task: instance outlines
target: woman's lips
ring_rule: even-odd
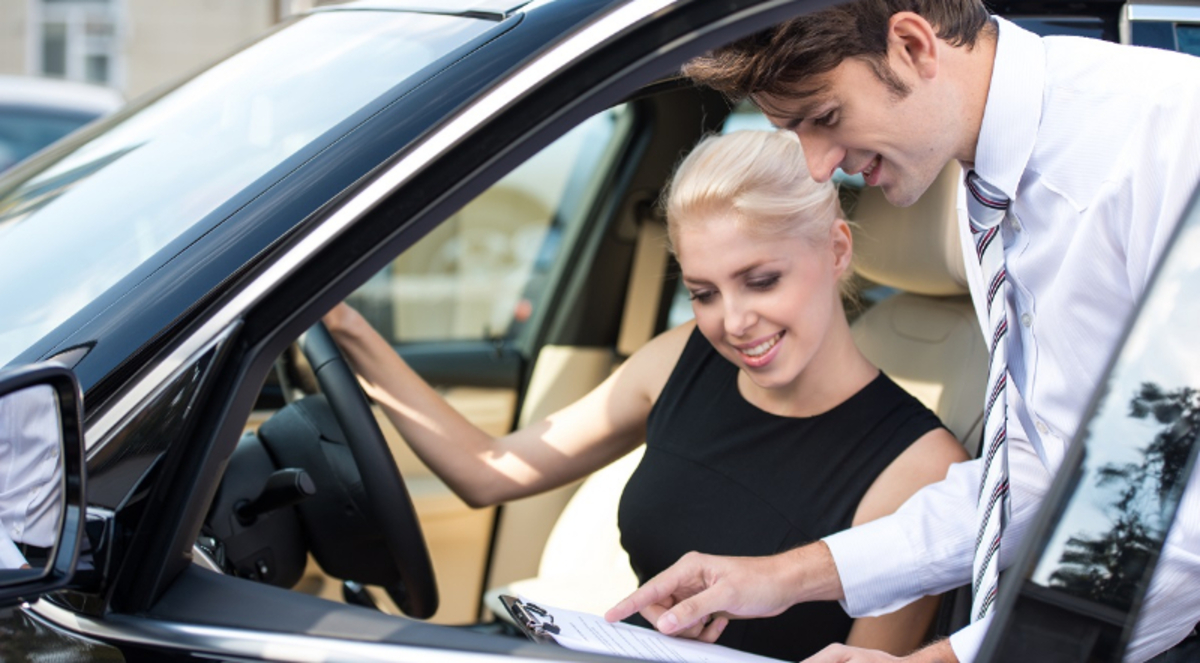
[[[753,368],[765,366],[778,354],[780,343],[784,335],[784,330],[754,343],[734,346],[738,351],[744,363]]]

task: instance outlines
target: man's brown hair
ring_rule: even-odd
[[[818,93],[822,88],[813,78],[833,70],[846,58],[859,57],[869,64],[877,77],[899,97],[907,96],[908,88],[886,63],[888,27],[891,16],[902,11],[912,11],[922,16],[935,28],[938,37],[953,46],[973,47],[982,30],[988,25],[989,13],[981,0],[854,0],[813,13],[798,17],[720,48],[685,65],[683,73],[698,83],[710,86],[736,100],[764,94],[786,99]]]

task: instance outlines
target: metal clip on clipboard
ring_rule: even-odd
[[[501,601],[524,633],[533,640],[541,643],[554,642],[554,636],[561,632],[561,628],[554,623],[554,618],[549,612],[535,604],[510,596],[501,596]]]

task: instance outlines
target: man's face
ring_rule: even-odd
[[[939,94],[939,88],[902,70],[896,73],[911,89],[903,98],[876,76],[870,65],[858,58],[851,58],[818,79],[824,89],[816,94],[798,98],[758,95],[756,100],[774,126],[795,132],[801,140],[811,174],[818,181],[827,181],[838,167],[849,174],[862,174],[868,185],[881,187],[887,199],[897,206],[911,205],[927,189],[954,154],[954,104]]]

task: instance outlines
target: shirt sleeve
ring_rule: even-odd
[[[969,582],[976,535],[975,505],[983,462],[974,460],[952,465],[944,481],[927,486],[915,494],[891,515],[832,535],[824,539],[832,554],[845,594],[842,604],[851,617],[875,616],[892,612],[923,596],[942,593]],[[1012,563],[1051,480],[1037,453],[1024,436],[1009,439],[1009,457],[1012,510],[1001,544],[1001,567]]]
[[[0,526],[0,569],[17,569],[27,564],[27,561],[14,543],[3,530],[3,526]]]
[[[976,657],[992,620],[992,614],[983,619],[973,623],[953,634],[949,638],[950,645],[959,663],[972,663]]]

